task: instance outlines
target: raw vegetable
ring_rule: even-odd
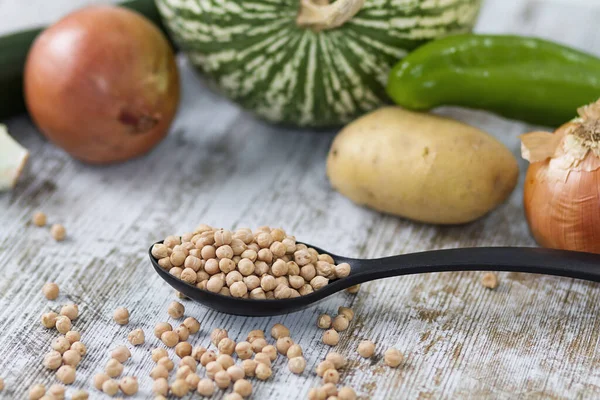
[[[372,110],[388,100],[385,89],[390,68],[409,51],[429,40],[453,33],[469,32],[475,22],[480,6],[480,0],[456,0],[443,2],[427,0],[336,0],[253,0],[249,1],[229,0],[184,1],[178,0],[157,0],[158,7],[173,35],[175,41],[187,52],[192,63],[202,72],[209,76],[226,95],[263,118],[272,121],[307,126],[339,125]]]
[[[43,134],[74,157],[85,162],[103,164],[124,161],[143,154],[153,148],[166,134],[176,112],[179,100],[179,77],[173,52],[163,34],[148,20],[138,13],[117,6],[92,6],[72,13],[42,33],[36,40],[27,59],[25,74],[25,94],[28,110]]]
[[[533,132],[522,136],[522,149],[523,157],[531,162],[526,178],[524,190],[524,204],[527,220],[533,235],[541,246],[552,248],[600,253],[600,101],[579,109],[579,118],[565,124],[556,130],[554,134],[546,132]]]
[[[43,28],[37,28],[14,33],[0,37],[0,120],[25,112],[25,104],[23,96],[23,73],[28,52],[34,40],[41,32]],[[131,0],[121,3],[122,6],[138,12],[142,14],[158,26],[161,30],[165,31],[162,25],[160,16],[153,0]]]
[[[386,107],[366,115],[345,127],[335,139],[328,155],[327,172],[333,187],[355,202],[385,212],[423,222],[439,224],[459,224],[469,222],[481,217],[506,200],[516,185],[518,174],[517,162],[511,152],[495,139],[480,130],[460,122],[447,118],[403,110],[398,107]]]
[[[574,117],[573,111],[582,104],[590,103],[600,97],[600,58],[545,40],[515,36],[502,36],[466,34],[447,37],[425,45],[406,57],[393,68],[388,82],[387,91],[391,98],[402,107],[414,110],[427,110],[444,105],[454,105],[490,111],[506,117],[548,126],[557,126]]]
[[[11,189],[15,186],[27,162],[29,155],[28,151],[24,148],[11,137],[8,132],[6,126],[0,124],[0,192]]]

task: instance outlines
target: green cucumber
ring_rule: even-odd
[[[0,120],[17,115],[25,111],[25,104],[23,96],[23,72],[28,52],[33,42],[38,35],[44,28],[35,28],[28,30],[19,32],[0,37]],[[165,32],[160,15],[153,0],[131,0],[119,4],[140,13],[153,22],[164,32]]]

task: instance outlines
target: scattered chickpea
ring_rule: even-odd
[[[223,397],[223,400],[243,400],[243,398],[239,393],[233,392],[228,394]]]
[[[375,349],[375,345],[373,342],[366,340],[359,342],[358,348],[357,350],[360,356],[365,358],[369,358],[373,356]]]
[[[44,313],[41,318],[42,325],[45,327],[50,329],[55,327],[56,325],[56,320],[58,316],[58,314],[54,312],[47,312],[49,313]]]
[[[302,356],[298,356],[296,357],[290,358],[288,362],[288,367],[291,372],[295,374],[300,374],[305,370],[306,366],[306,361]]]
[[[294,345],[290,346],[286,354],[286,355],[289,359],[302,356],[303,354],[303,352],[301,346],[297,344],[292,344]]]
[[[86,354],[87,350],[86,346],[82,343],[82,342],[78,341],[71,344],[71,350],[75,350],[76,351],[82,356]]]
[[[186,365],[182,365],[184,366],[180,366],[176,372],[176,379],[183,379],[187,378],[188,375],[192,374],[192,371],[190,367]]]
[[[102,391],[106,394],[110,396],[113,396],[118,393],[119,389],[119,385],[118,382],[112,379],[107,379],[102,385]]]
[[[64,334],[71,330],[72,326],[71,320],[68,317],[64,316],[58,316],[56,319],[55,327],[59,333]]]
[[[64,364],[70,366],[75,367],[79,364],[81,360],[81,356],[78,351],[70,349],[70,350],[65,351],[62,357],[63,361]]]
[[[161,365],[157,365],[150,371],[150,376],[153,380],[157,380],[163,378],[168,379],[169,373],[169,372],[165,366]]]
[[[75,381],[76,373],[75,369],[73,366],[69,365],[63,365],[57,370],[56,374],[56,378],[64,384],[71,384]]]
[[[349,325],[349,321],[346,316],[342,315],[337,315],[334,319],[332,323],[332,328],[339,332],[341,331],[345,331],[348,327]]]
[[[47,217],[45,213],[38,211],[39,212],[35,212],[32,216],[32,222],[35,226],[40,227],[42,227],[46,225],[47,221]]]
[[[169,306],[167,311],[170,316],[175,319],[178,319],[183,317],[185,310],[185,309],[184,305],[178,302],[174,301]]]
[[[119,376],[123,371],[123,366],[118,360],[114,359],[110,359],[107,363],[105,367],[105,371],[108,376],[112,378]]]
[[[354,317],[354,312],[351,308],[340,306],[338,309],[338,315],[340,315],[345,316],[350,322]]]
[[[199,362],[200,361],[202,356],[207,350],[205,347],[201,346],[197,346],[193,348],[191,355],[195,360]]]
[[[281,337],[290,337],[290,331],[287,327],[283,325],[278,323],[273,326],[271,330],[271,335],[274,339],[278,339]]]
[[[331,346],[336,346],[339,342],[339,336],[338,332],[333,329],[329,329],[329,330],[324,331],[322,340],[324,344]]]
[[[162,357],[162,358],[158,360],[157,365],[161,365],[165,367],[168,371],[172,371],[174,367],[174,364],[172,360],[167,356],[168,357]]]
[[[167,378],[163,377],[157,379],[153,382],[152,389],[153,393],[157,395],[167,396],[169,389]]]
[[[214,346],[218,346],[219,342],[223,339],[228,337],[228,333],[225,329],[215,328],[211,333],[211,341]]]
[[[271,360],[269,355],[261,352],[262,353],[259,353],[255,354],[254,359],[257,363],[263,363],[269,366],[271,366]]]
[[[55,300],[59,295],[60,291],[59,287],[56,283],[52,282],[50,282],[43,285],[42,290],[43,295],[49,300]]]
[[[184,379],[177,379],[172,383],[171,388],[171,393],[175,396],[180,398],[184,396],[188,393],[190,389],[187,383]]]
[[[55,241],[62,241],[65,239],[66,235],[66,230],[64,226],[60,224],[54,224],[53,226],[52,224],[50,231],[51,235]]]
[[[131,357],[131,353],[129,349],[125,346],[117,346],[111,353],[111,358],[113,358],[120,362],[120,363],[124,363],[126,361]]]
[[[222,370],[217,372],[214,376],[214,380],[217,386],[221,389],[226,389],[231,383],[231,379],[229,375],[226,370]]]
[[[168,352],[164,349],[160,348],[156,348],[152,350],[151,355],[152,359],[155,363],[159,361],[160,359],[164,357],[168,357]]]
[[[266,380],[272,375],[272,371],[270,366],[264,363],[261,362],[257,364],[255,372],[255,376],[260,380]]]
[[[63,385],[59,384],[54,384],[49,387],[49,388],[46,393],[46,395],[50,397],[54,400],[56,400],[63,399],[66,389]]]
[[[72,394],[71,400],[88,400],[89,396],[88,392],[87,392],[84,390],[78,390]]]
[[[257,338],[251,342],[252,350],[256,353],[257,353],[261,352],[264,347],[268,345],[266,340],[263,338]]]
[[[180,361],[179,366],[180,368],[185,365],[189,366],[189,367],[192,371],[196,371],[197,367],[197,363],[195,359],[193,357],[189,356],[184,356]]]
[[[280,354],[285,355],[286,355],[289,349],[294,343],[291,338],[286,336],[286,337],[281,336],[277,339],[276,346],[277,350]]]
[[[343,368],[346,364],[346,358],[342,355],[338,353],[334,352],[328,353],[325,360],[331,362],[334,366],[334,368],[338,370]]]
[[[56,338],[51,342],[51,348],[56,351],[57,351],[62,354],[71,348],[71,343],[64,336],[60,336]]]
[[[120,307],[115,310],[113,314],[113,318],[116,323],[120,325],[125,325],[129,323],[129,310],[123,307]]]
[[[55,370],[59,368],[62,364],[62,354],[59,352],[55,350],[54,350],[46,354],[45,355],[43,361],[43,366],[48,369],[53,370]]]
[[[326,314],[320,314],[317,320],[317,326],[321,329],[329,329],[331,326],[332,320],[330,316]]]
[[[337,395],[339,400],[356,400],[356,394],[354,390],[352,388],[348,387],[343,387],[338,390],[338,394]]]
[[[315,370],[317,375],[322,378],[325,372],[326,371],[330,369],[335,369],[335,365],[331,361],[325,360],[318,364]]]
[[[264,347],[263,348],[261,352],[261,353],[266,354],[268,357],[269,355],[270,360],[273,361],[277,358],[277,354],[278,352],[276,347],[272,345],[268,345]]]
[[[236,344],[235,349],[235,351],[239,359],[243,360],[251,358],[253,352],[252,347],[250,343],[246,341],[244,341]]]
[[[339,374],[337,370],[333,369],[329,369],[324,372],[323,379],[323,383],[330,383],[337,384],[339,381]]]
[[[499,284],[497,275],[495,273],[491,272],[487,272],[481,277],[481,282],[484,287],[492,290],[497,288]]]
[[[66,339],[72,344],[81,340],[81,334],[77,331],[68,331],[65,335]]]
[[[211,361],[213,362],[209,362],[206,366],[206,376],[212,379],[214,379],[215,374],[220,371],[224,369],[223,368],[220,364],[215,361]]]
[[[198,332],[200,330],[201,326],[198,320],[192,317],[189,317],[185,319],[183,323],[187,328],[190,334],[194,334]]]
[[[327,396],[327,393],[321,388],[313,388],[309,390],[308,399],[311,400],[326,400]]]
[[[60,315],[66,316],[67,317],[72,321],[76,319],[78,317],[79,313],[78,306],[75,304],[70,304],[63,306],[60,311]]]
[[[195,373],[190,373],[185,379],[186,382],[190,388],[196,388],[200,380],[200,377]]]
[[[96,389],[101,390],[102,390],[103,383],[110,379],[109,375],[105,373],[97,373],[93,378],[93,384]]]
[[[215,361],[221,365],[224,370],[226,370],[230,367],[234,365],[235,363],[234,359],[229,355],[225,354],[220,354]]]
[[[233,391],[243,397],[249,397],[252,393],[252,386],[251,382],[245,379],[240,379],[234,382]]]
[[[189,337],[189,331],[185,325],[181,324],[181,325],[177,327],[174,331],[178,335],[179,339],[179,341],[187,341],[187,340]]]
[[[201,357],[201,358],[200,362],[202,366],[206,366],[209,362],[214,361],[216,361],[217,357],[217,355],[211,350],[207,350]]]
[[[244,370],[245,376],[249,377],[253,377],[255,374],[256,367],[258,364],[258,362],[254,360],[248,359],[243,361],[242,362],[242,367]]]
[[[29,390],[29,399],[32,400],[38,400],[44,396],[46,391],[45,386],[42,384],[34,384]]]
[[[220,353],[225,354],[231,355],[234,352],[236,344],[235,343],[232,339],[228,338],[223,338],[223,339],[219,341],[218,346],[217,346]]]
[[[240,366],[236,365],[229,366],[226,370],[229,375],[232,382],[235,382],[245,377],[244,369]]]
[[[135,377],[123,377],[119,382],[119,386],[121,390],[124,394],[129,396],[133,395],[138,392],[139,387],[137,378]]]
[[[359,284],[352,286],[346,289],[346,292],[350,294],[354,294],[358,293],[358,292],[360,288],[360,284]]]
[[[173,329],[171,324],[170,324],[166,322],[159,322],[159,323],[155,325],[154,332],[155,337],[159,339],[161,339],[162,334],[165,332],[170,331]]]
[[[128,334],[128,340],[131,344],[135,346],[143,344],[145,341],[145,336],[143,330],[138,328],[132,331]]]
[[[182,341],[184,342],[179,342],[175,347],[175,353],[181,358],[191,355],[192,351],[192,347],[190,343],[188,342]]]
[[[213,395],[214,391],[214,384],[212,380],[207,378],[203,378],[205,379],[201,379],[197,385],[197,392],[201,395],[207,397],[209,397]]]
[[[168,347],[175,347],[179,342],[179,335],[174,331],[167,331],[162,333],[161,337],[161,341]]]
[[[326,383],[320,388],[325,392],[327,396],[336,396],[337,394],[337,388],[335,384],[333,383]]]
[[[384,354],[384,360],[385,364],[393,368],[397,367],[403,362],[404,358],[403,354],[401,352],[394,348],[389,348],[391,349],[386,350]]]

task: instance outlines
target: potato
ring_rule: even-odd
[[[518,175],[518,164],[512,153],[498,141],[483,131],[455,120],[434,115],[407,111],[397,107],[385,107],[364,116],[346,126],[334,140],[327,159],[327,173],[334,188],[357,203],[388,213],[427,223],[442,224],[458,224],[470,222],[481,217],[506,200],[516,186]]]

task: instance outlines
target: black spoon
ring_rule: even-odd
[[[175,277],[159,266],[157,261],[150,252],[150,258],[156,272],[170,285],[188,297],[208,307],[224,313],[248,316],[268,316],[288,313],[305,308],[335,293],[351,286],[373,280],[395,276],[435,272],[480,271],[505,271],[553,275],[600,282],[600,254],[534,248],[512,247],[464,248],[428,251],[376,259],[355,259],[337,256],[313,246],[306,244],[319,252],[331,255],[336,264],[344,262],[351,264],[351,272],[348,277],[332,281],[323,288],[308,295],[288,299],[258,300],[229,297],[199,289]]]

